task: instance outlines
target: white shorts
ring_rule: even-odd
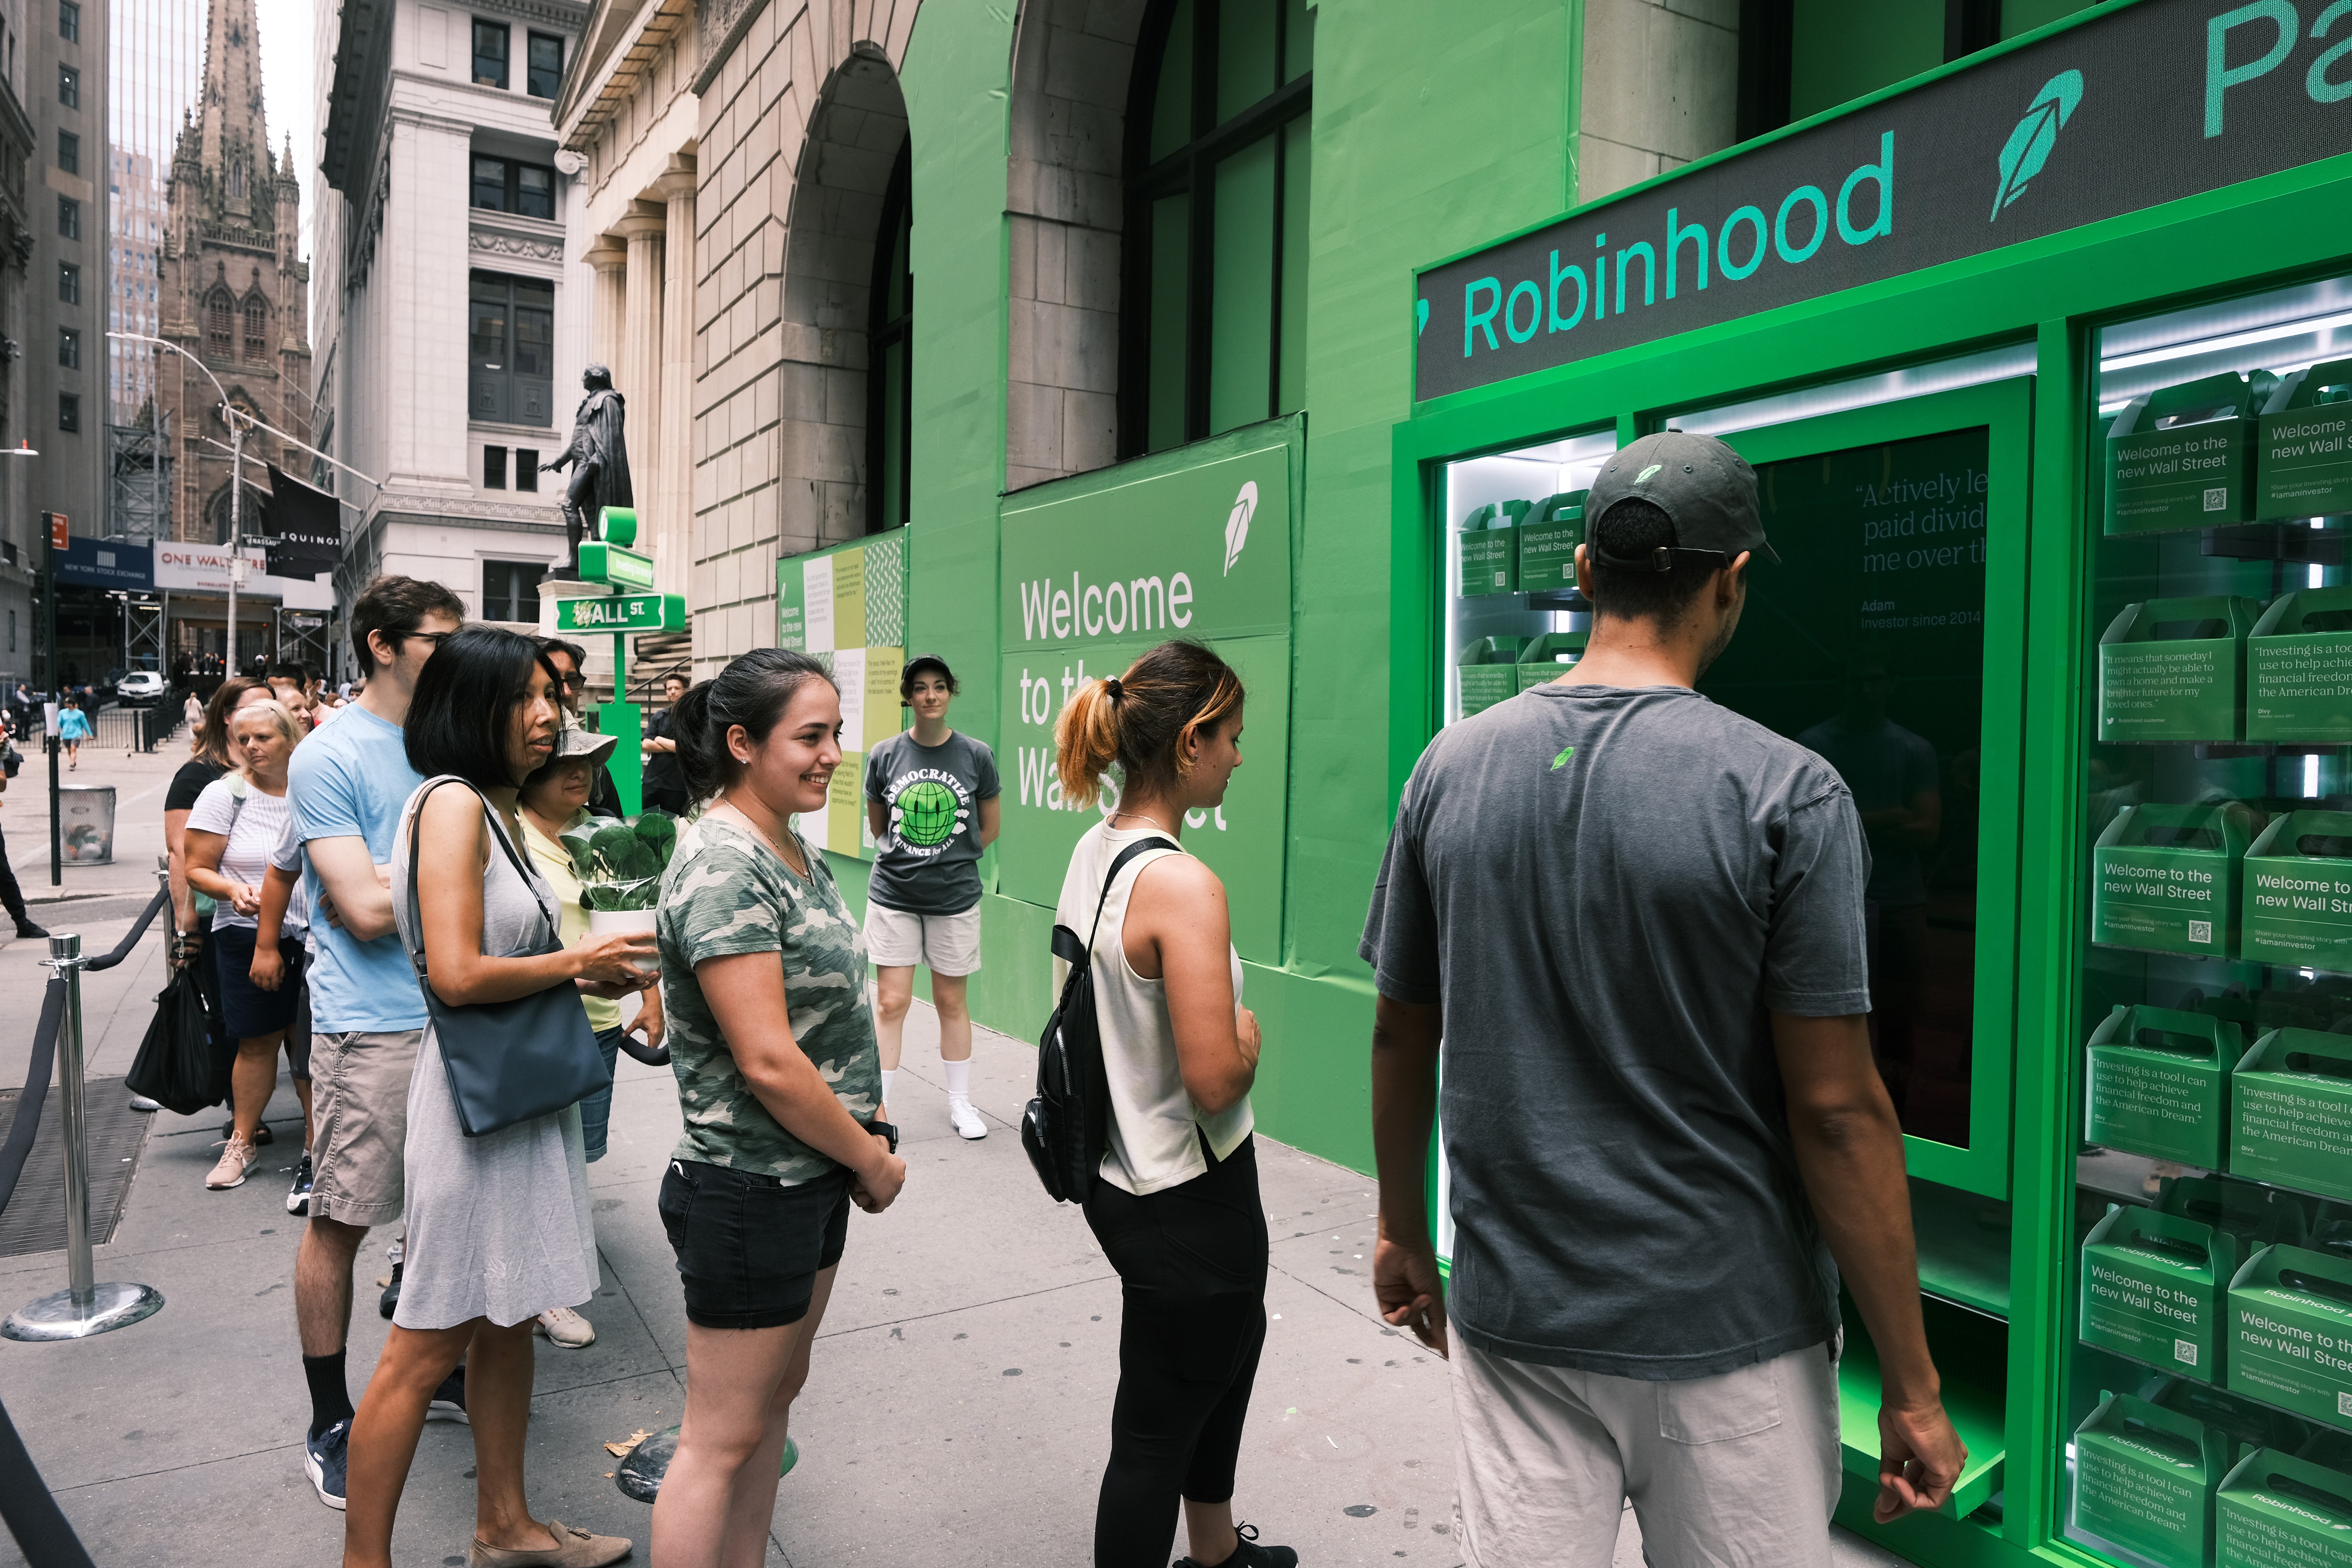
[[[1638,1380],[1518,1362],[1480,1352],[1455,1336],[1450,1369],[1456,1432],[1456,1542],[1471,1568],[1609,1568],[1628,1500],[1636,1514],[1647,1562],[1661,1565],[1733,1564],[1769,1568],[1830,1568],[1829,1522],[1843,1484],[1835,1363],[1827,1345],[1817,1344],[1722,1375],[1682,1381]]]
[[[953,915],[926,915],[889,909],[869,900],[865,928],[870,962],[881,967],[929,966],[935,976],[961,977],[981,970],[982,916],[979,904]]]

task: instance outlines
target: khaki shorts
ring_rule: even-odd
[[[880,967],[928,966],[935,976],[961,977],[981,970],[982,916],[979,905],[951,915],[920,914],[893,910],[869,901],[865,927],[869,961]]]
[[[1679,1381],[1638,1380],[1518,1362],[1478,1351],[1454,1337],[1450,1373],[1456,1427],[1456,1538],[1469,1568],[1610,1568],[1625,1504],[1633,1504],[1647,1562],[1658,1568],[1723,1564],[1773,1568],[1830,1568],[1829,1524],[1842,1485],[1836,1365],[1828,1345],[1818,1344],[1717,1376]]]
[[[388,1223],[401,1216],[404,1194],[404,1155],[409,1088],[421,1042],[421,1030],[314,1034],[311,1049],[315,1133],[310,1215],[363,1227]]]

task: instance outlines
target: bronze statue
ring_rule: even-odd
[[[625,399],[612,388],[610,369],[600,363],[591,363],[583,374],[583,386],[588,392],[576,411],[574,429],[566,447],[543,467],[553,472],[573,466],[562,506],[567,530],[568,555],[552,574],[558,578],[576,578],[582,540],[601,538],[598,524],[603,507],[633,507],[634,500],[625,435]]]

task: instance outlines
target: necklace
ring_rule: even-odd
[[[1173,836],[1176,831],[1139,812],[1116,810],[1108,815],[1113,819],[1122,816],[1131,817],[1144,824]]]
[[[800,856],[787,853],[782,844],[762,828],[728,797],[722,797],[719,803],[745,826],[803,881],[809,879],[809,870]]]

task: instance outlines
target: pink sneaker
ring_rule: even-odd
[[[205,1180],[205,1186],[211,1190],[226,1190],[244,1184],[251,1168],[258,1162],[259,1154],[253,1144],[241,1137],[232,1134],[224,1146],[219,1161]]]

